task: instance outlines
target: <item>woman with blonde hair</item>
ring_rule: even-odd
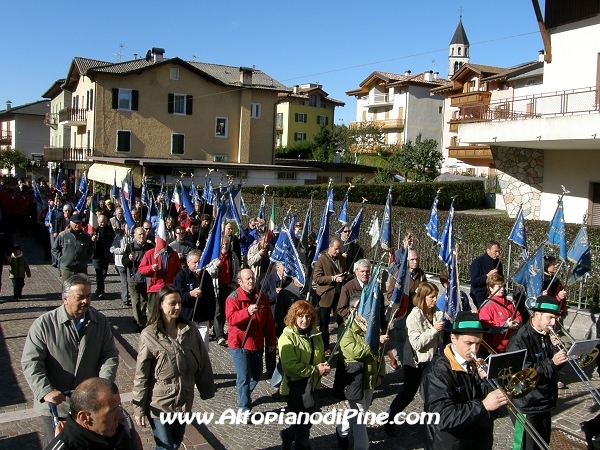
[[[436,304],[438,293],[438,288],[430,282],[424,282],[419,285],[413,300],[415,306],[409,314],[406,321],[408,337],[404,347],[404,382],[401,390],[391,403],[389,410],[389,421],[385,426],[385,432],[392,437],[396,436],[396,431],[392,422],[397,414],[403,411],[414,398],[419,388],[423,371],[433,359],[442,344],[442,334],[444,326],[443,313],[437,309]]]
[[[311,414],[317,410],[314,398],[314,390],[320,386],[320,378],[330,373],[330,367],[325,361],[323,340],[318,329],[318,318],[315,308],[308,302],[304,300],[298,300],[291,305],[284,320],[286,327],[279,339],[278,346],[284,377],[281,391],[283,395],[287,395],[288,411],[296,413],[305,412]],[[311,423],[293,425],[281,431],[282,449],[290,449],[295,441],[295,449],[300,450],[310,449],[309,440]]]

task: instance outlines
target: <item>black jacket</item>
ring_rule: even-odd
[[[531,414],[547,412],[555,408],[558,397],[558,370],[564,366],[555,366],[552,360],[553,356],[558,350],[551,343],[549,335],[542,335],[533,328],[530,320],[511,337],[507,348],[507,352],[526,349],[527,353],[524,365],[525,368],[533,367],[537,371],[539,376],[536,388],[529,394],[521,398],[513,400],[516,406],[526,413]]]
[[[181,296],[182,302],[181,316],[191,321],[200,322],[214,319],[216,304],[216,298],[211,276],[205,270],[197,277],[193,274],[187,266],[174,277],[173,285],[179,292]],[[201,289],[202,293],[201,297],[197,299],[198,304],[194,315],[194,306],[196,303],[196,298],[190,295],[190,291],[200,286],[201,279],[202,283]]]
[[[487,273],[494,269],[497,269],[499,274],[503,276],[503,266],[501,262],[493,259],[486,253],[474,259],[471,264],[470,269],[470,295],[479,309],[482,303],[488,297],[487,286],[486,288]]]
[[[109,438],[105,438],[84,428],[77,423],[68,415],[63,431],[44,449],[48,450],[130,450],[134,448],[130,438],[123,425],[119,424],[115,435]]]
[[[450,343],[446,348],[443,356],[434,358],[423,374],[420,393],[424,401],[424,411],[430,413],[439,413],[440,420],[438,425],[428,424],[426,428],[426,449],[433,450],[490,450],[493,445],[493,416],[484,408],[482,401],[490,390],[476,375],[470,376],[453,356]]]
[[[126,245],[122,258],[122,264],[127,270],[127,281],[133,283],[145,283],[146,281],[145,277],[137,271],[139,267],[143,256],[146,251],[155,247],[151,244],[145,241],[141,246],[134,240]],[[130,253],[134,255],[134,259],[132,262],[129,258]]]

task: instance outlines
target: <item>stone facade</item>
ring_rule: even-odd
[[[510,218],[515,218],[522,204],[524,219],[540,219],[542,186],[544,171],[544,152],[536,149],[491,146],[492,154],[504,200]]]

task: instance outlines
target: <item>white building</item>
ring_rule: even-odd
[[[345,92],[349,96],[357,97],[356,122],[351,122],[350,127],[357,126],[361,122],[373,122],[382,128],[384,135],[384,145],[390,145],[403,144],[410,140],[414,142],[418,134],[422,133],[422,139],[434,139],[441,147],[443,111],[443,97],[438,95],[431,96],[429,90],[449,82],[431,71],[413,75],[407,70],[403,75],[386,72],[374,71],[360,84],[359,88]]]
[[[571,192],[564,197],[565,221],[575,223],[580,222],[586,212],[590,213],[589,223],[600,225],[600,96],[598,92],[600,76],[600,4],[596,1],[582,1],[579,8],[571,8],[568,1],[546,0],[544,26],[540,27],[546,47],[542,86],[539,92],[529,96],[516,96],[490,104],[483,121],[459,124],[458,131],[459,141],[489,146],[500,181],[505,202],[510,215],[514,216],[522,203],[526,218],[548,220],[552,218],[563,185]],[[498,108],[502,108],[503,114],[493,114]]]
[[[11,148],[21,150],[29,159],[34,160],[41,161],[44,151],[44,146],[48,144],[48,130],[44,123],[45,115],[50,112],[50,102],[46,100],[44,100],[13,107],[10,101],[6,101],[6,109],[0,112],[0,149]]]

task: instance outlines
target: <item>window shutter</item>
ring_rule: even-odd
[[[295,122],[299,122],[299,113],[295,113]]]
[[[317,118],[317,124],[320,124],[321,122],[321,116],[318,115]]]
[[[186,115],[192,115],[193,109],[193,96],[191,95],[186,95]]]
[[[174,112],[174,95],[173,93],[169,93],[168,96],[168,112],[169,114],[173,114]]]
[[[179,154],[184,154],[184,144],[185,136],[183,135],[179,135],[178,150]]]
[[[117,151],[122,152],[129,152],[130,150],[130,133],[129,131],[125,131],[119,130],[117,133]]]
[[[325,125],[328,125],[328,116],[325,116]]]
[[[118,109],[118,101],[119,89],[117,88],[113,88],[112,91],[112,109]]]
[[[93,110],[94,96],[94,92],[92,88],[90,91],[90,104],[89,109],[92,110]]]
[[[132,94],[131,107],[132,110],[137,111],[138,109],[139,95],[139,91],[135,90],[132,90]]]

